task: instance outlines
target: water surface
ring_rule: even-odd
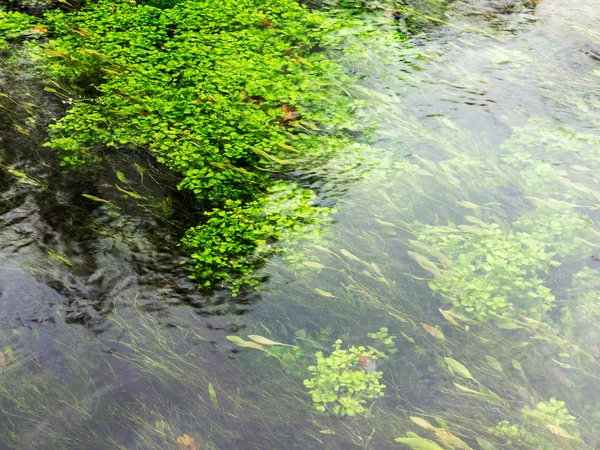
[[[394,439],[412,433],[443,444],[440,434],[409,419],[417,416],[463,440],[453,448],[599,448],[600,414],[599,231],[600,108],[599,1],[545,0],[535,6],[504,2],[453,2],[444,13],[421,6],[432,19],[406,42],[398,37],[407,27],[401,4],[362,11],[363,27],[344,31],[361,39],[338,54],[360,82],[350,93],[365,103],[356,120],[373,128],[369,138],[326,162],[294,174],[339,211],[320,246],[299,249],[297,266],[275,259],[264,270],[267,280],[259,293],[233,298],[226,291],[202,296],[187,279],[176,239],[196,213],[185,216],[178,212],[191,206],[176,190],[177,181],[140,154],[116,158],[103,174],[62,174],[43,143],[46,117],[62,105],[32,88],[42,99],[34,116],[39,126],[25,123],[26,135],[9,126],[17,119],[6,114],[2,137],[0,309],[0,402],[3,412],[0,447],[26,449],[105,448],[142,449],[189,448],[292,449],[403,448]],[[348,345],[376,345],[366,334],[387,327],[398,351],[377,362],[386,389],[367,417],[341,418],[316,411],[303,384],[317,351],[328,351],[336,338]],[[257,335],[298,347],[270,349],[272,354],[235,345],[225,337]],[[563,400],[574,420],[535,415],[538,403]],[[24,75],[5,74],[2,83],[16,93]],[[121,170],[134,197],[116,189],[115,169]],[[461,363],[470,376],[452,371],[448,359]],[[452,308],[462,318],[440,314]]]

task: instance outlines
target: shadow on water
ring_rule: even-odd
[[[129,366],[112,357],[113,353],[127,351],[120,342],[126,330],[107,319],[117,308],[123,317],[149,314],[161,318],[157,326],[177,327],[167,311],[178,305],[191,305],[197,318],[194,326],[203,328],[206,336],[223,333],[219,324],[210,322],[208,318],[225,314],[244,314],[253,296],[241,297],[232,303],[230,293],[222,292],[202,296],[188,277],[187,268],[181,264],[184,254],[178,247],[179,238],[190,225],[198,222],[201,212],[194,200],[177,191],[178,178],[159,166],[150,156],[138,150],[111,156],[105,168],[66,170],[60,167],[56,155],[45,146],[47,124],[64,113],[65,105],[44,92],[43,87],[32,75],[9,66],[0,70],[0,89],[4,111],[0,118],[0,316],[0,363],[3,418],[0,448],[114,448],[118,445],[135,447],[130,430],[140,424],[126,422],[127,407],[132,415],[142,396],[152,392],[155,398],[178,397],[138,379]],[[119,404],[128,405],[116,420],[111,409]]]
[[[65,105],[44,92],[39,82],[20,70],[6,67],[1,78],[7,111],[2,116],[0,150],[0,202],[3,314],[8,329],[12,327],[10,316],[24,324],[65,322],[82,324],[100,332],[106,325],[104,316],[112,310],[118,298],[136,297],[140,308],[159,311],[173,304],[192,304],[201,310],[205,301],[187,277],[187,269],[180,264],[184,253],[178,249],[178,240],[191,223],[196,223],[201,212],[193,200],[177,190],[178,178],[163,169],[144,152],[132,151],[112,156],[105,168],[66,170],[60,167],[56,156],[45,146],[47,124],[55,117],[63,114]],[[213,304],[210,315],[219,313]]]

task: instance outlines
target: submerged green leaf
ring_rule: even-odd
[[[571,440],[579,440],[578,438],[573,436],[561,427],[551,424],[547,424],[546,427],[554,434],[560,437],[565,438]]]
[[[479,444],[482,449],[483,450],[498,450],[497,447],[496,447],[488,441],[482,438],[476,438],[477,443]]]
[[[477,205],[473,203],[466,201],[459,201],[458,204],[463,207],[469,209],[478,209],[481,208]]]
[[[325,268],[325,266],[317,262],[310,261],[306,261],[302,263],[304,264],[303,265],[314,268],[321,269]]]
[[[444,359],[451,373],[458,376],[475,381],[468,369],[463,365],[457,361],[451,358],[445,357]]]
[[[210,399],[214,407],[217,408],[219,407],[217,396],[213,386],[211,382],[209,382],[208,385],[208,390]]]
[[[282,346],[293,347],[293,345],[286,344],[274,341],[265,337],[257,335],[248,335],[248,338],[255,342],[256,342],[263,345],[269,345]]]
[[[105,203],[110,203],[106,200],[89,194],[82,194],[82,196],[91,200],[98,202]]]
[[[552,359],[553,363],[554,362],[561,367],[565,369],[574,369],[572,368],[574,367],[569,364],[561,362],[555,359]]]
[[[489,365],[493,368],[499,372],[503,372],[502,366],[500,364],[497,359],[490,355],[484,355],[485,358]]]
[[[426,330],[428,333],[437,338],[441,340],[445,340],[445,337],[442,331],[430,325],[423,323],[421,323],[422,328]]]
[[[318,288],[315,288],[315,290],[318,294],[322,296],[331,298],[335,298],[335,296],[331,293]]]
[[[434,430],[437,428],[432,425],[426,420],[420,417],[416,417],[412,416],[410,418],[414,423],[423,428],[430,430]]]
[[[263,351],[267,351],[266,350],[263,346],[258,343],[244,340],[238,336],[227,336],[226,338],[230,341],[237,345],[241,347],[255,349]]]
[[[408,446],[414,450],[444,450],[443,448],[433,441],[423,438],[411,432],[412,437],[404,437],[396,438],[395,441],[403,444]]]
[[[447,313],[449,312],[441,309],[439,309],[439,310],[443,317],[451,323],[456,326],[460,326],[452,316],[452,315]]]
[[[74,267],[73,263],[70,260],[63,256],[50,250],[47,250],[47,254],[52,258],[63,263],[69,267]]]
[[[147,200],[147,198],[137,193],[132,191],[126,190],[117,185],[115,185],[115,186],[118,190],[135,199],[146,200]]]

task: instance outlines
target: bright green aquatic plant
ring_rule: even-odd
[[[179,188],[191,192],[208,212],[206,222],[188,231],[182,245],[191,253],[193,275],[203,287],[219,287],[236,277],[245,277],[274,250],[256,247],[282,239],[286,227],[303,231],[307,217],[316,217],[327,210],[317,208],[312,212],[307,192],[292,214],[263,214],[270,198],[274,172],[285,172],[287,167],[323,159],[324,154],[345,147],[352,139],[343,130],[357,130],[352,120],[355,103],[348,94],[353,81],[339,64],[328,58],[323,50],[327,33],[346,24],[309,11],[292,0],[225,0],[216,7],[209,1],[184,0],[163,9],[127,1],[103,1],[90,3],[77,13],[52,12],[47,14],[47,27],[55,38],[41,53],[48,76],[72,92],[73,108],[51,127],[50,145],[59,152],[66,167],[101,162],[106,152],[148,149],[160,163],[182,176]]]
[[[521,410],[522,424],[512,424],[505,419],[489,430],[493,434],[503,439],[507,445],[515,445],[523,443],[545,450],[557,450],[562,448],[560,438],[569,441],[578,441],[585,446],[579,438],[579,432],[575,417],[570,414],[564,402],[552,398],[547,402],[539,402],[535,408],[526,407]],[[557,437],[559,442],[556,442]]]
[[[600,135],[579,131],[556,120],[544,119],[535,117],[528,120],[524,126],[514,128],[511,137],[502,144],[501,149],[507,154],[501,159],[510,164],[519,164],[523,161],[529,160],[539,164],[547,160],[557,163],[562,162],[571,162],[575,159],[580,164],[588,165],[589,169],[597,168],[600,163],[598,152],[600,145]]]
[[[36,19],[26,14],[13,11],[6,11],[0,10],[0,51],[6,50],[9,46],[9,42],[13,41],[18,38],[26,32],[31,29]]]
[[[560,401],[553,397],[547,402],[539,402],[534,409],[526,407],[522,411],[523,416],[540,421],[545,424],[550,424],[556,427],[561,427],[577,438],[578,434],[576,418],[570,414],[564,401]]]
[[[397,336],[389,336],[389,329],[386,327],[382,327],[378,332],[372,333],[367,333],[368,337],[375,340],[374,345],[380,348],[385,348],[385,354],[382,353],[383,356],[391,355],[397,352],[399,350],[395,347]]]
[[[431,289],[441,294],[446,300],[450,301],[458,312],[463,312],[479,319],[488,319],[490,311],[503,316],[513,316],[518,311],[539,317],[542,312],[551,309],[554,298],[537,273],[546,269],[552,260],[552,254],[547,252],[545,243],[526,233],[505,232],[499,224],[477,221],[476,225],[469,225],[454,227],[427,226],[422,228],[418,236],[420,241],[440,253],[440,262],[446,268],[429,283]]]
[[[206,214],[208,218],[205,224],[188,231],[182,242],[194,261],[192,278],[198,281],[199,285],[205,288],[210,288],[230,281],[232,290],[236,295],[242,287],[248,288],[257,287],[260,282],[259,276],[256,272],[275,252],[282,253],[284,258],[291,262],[299,257],[292,250],[297,246],[310,241],[318,242],[323,226],[329,222],[328,216],[333,211],[329,208],[314,206],[315,198],[314,192],[284,183],[276,183],[269,191],[269,195],[252,202],[243,203],[239,200],[227,200],[222,208],[216,208]],[[280,240],[283,244],[277,246],[275,242]]]
[[[308,368],[313,375],[310,379],[304,380],[304,384],[308,389],[317,410],[323,412],[328,411],[338,416],[353,416],[368,415],[370,411],[366,405],[369,400],[373,400],[383,396],[385,387],[380,381],[383,373],[363,367],[377,359],[376,351],[361,346],[351,346],[347,349],[342,349],[342,340],[338,339],[333,346],[333,352],[328,356],[324,356],[323,352],[316,352],[317,365]]]
[[[49,29],[59,38],[52,41],[46,53],[51,57],[47,69],[52,79],[65,79],[92,92],[77,100],[73,109],[53,127],[51,145],[62,153],[65,164],[78,164],[99,159],[98,148],[149,147],[158,160],[185,177],[181,186],[193,191],[200,199],[247,198],[261,190],[267,175],[254,169],[255,165],[286,164],[280,155],[319,148],[317,140],[294,125],[298,121],[326,122],[327,126],[346,123],[349,117],[346,108],[329,108],[346,97],[330,89],[349,81],[341,67],[312,49],[318,44],[328,27],[324,17],[310,13],[292,1],[262,0],[259,5],[249,1],[228,1],[215,8],[206,2],[184,1],[167,10],[124,2],[98,2],[75,14],[53,13],[48,16]]]
[[[459,312],[464,312],[477,319],[487,320],[492,316],[510,317],[520,313],[538,319],[553,307],[555,297],[544,283],[544,278],[540,275],[561,264],[556,259],[577,248],[578,244],[574,244],[574,238],[586,223],[582,218],[568,210],[559,212],[545,209],[541,215],[538,210],[521,217],[510,226],[507,222],[487,223],[471,215],[464,218],[470,223],[457,226],[451,223],[446,226],[418,225],[417,230],[418,241],[412,241],[412,247],[438,260],[435,264],[420,253],[410,252],[414,259],[434,276],[429,285],[431,289],[437,292]],[[560,202],[553,206],[562,206]]]
[[[570,288],[566,290],[568,297],[568,301],[561,310],[561,327],[565,334],[581,344],[585,344],[586,347],[597,345],[600,341],[600,332],[599,328],[600,320],[600,272],[589,267],[585,267],[573,275],[572,283]]]

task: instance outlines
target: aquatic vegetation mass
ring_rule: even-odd
[[[299,156],[304,161],[348,144],[341,127],[356,128],[349,123],[353,101],[338,87],[352,82],[341,65],[327,57],[322,50],[326,34],[343,25],[306,9],[291,1],[227,1],[214,8],[210,2],[179,2],[167,9],[127,2],[93,2],[76,13],[47,12],[45,24],[53,37],[40,51],[47,62],[44,73],[74,101],[66,116],[51,126],[50,146],[60,153],[64,165],[77,166],[100,162],[107,152],[149,150],[157,160],[182,176],[179,188],[193,193],[207,213],[202,225],[189,229],[182,245],[190,252],[193,275],[203,287],[217,287],[237,276],[252,272],[260,259],[252,256],[260,241],[277,241],[286,224],[302,215],[278,210],[270,213],[269,226],[258,226],[261,207],[270,201],[271,172],[285,173],[285,167],[294,165]],[[244,223],[256,224],[257,230],[252,237]],[[309,213],[314,223],[320,212]],[[291,195],[301,187],[290,186]]]

